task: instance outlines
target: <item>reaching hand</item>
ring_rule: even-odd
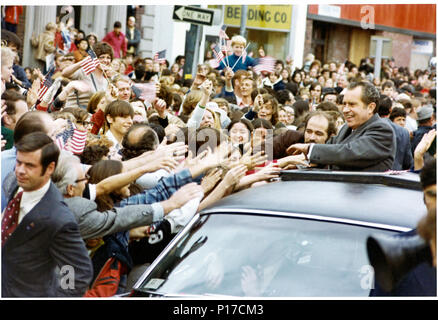
[[[263,152],[261,151],[254,155],[251,155],[252,150],[251,149],[243,155],[240,159],[239,163],[244,165],[246,166],[248,171],[253,169],[257,166],[261,165],[266,162],[267,158],[268,158],[267,155],[263,155]]]
[[[274,178],[278,178],[279,174],[281,170],[275,163],[270,163],[270,164],[262,168],[255,173],[254,174],[259,177],[258,181],[267,180]]]
[[[210,97],[211,94],[213,90],[213,84],[211,80],[206,80],[201,84],[200,89],[206,97]]]
[[[223,170],[219,168],[216,168],[213,170],[202,179],[201,184],[202,189],[203,187],[204,194],[208,193],[215,187],[217,183],[221,178]]]
[[[167,106],[166,102],[162,99],[158,98],[156,98],[153,105],[155,109],[158,113],[158,114],[161,118],[165,118],[167,114]]]
[[[414,154],[417,157],[421,157],[421,159],[430,147],[436,136],[436,129],[432,129],[424,135],[419,143],[415,149]]]
[[[201,186],[196,184],[197,183],[190,183],[182,187],[171,196],[168,200],[173,210],[181,207],[189,201],[198,197],[203,197],[203,191]]]
[[[223,179],[223,181],[225,181],[227,187],[235,186],[239,182],[241,178],[243,178],[247,170],[245,165],[238,165],[228,171]]]
[[[307,155],[309,150],[310,145],[309,144],[301,143],[296,143],[298,144],[294,144],[287,148],[286,153],[290,155],[297,155],[301,153]]]

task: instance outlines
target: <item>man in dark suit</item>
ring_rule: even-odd
[[[385,121],[390,124],[393,130],[396,137],[396,153],[395,158],[392,169],[395,170],[408,170],[412,167],[414,163],[413,156],[411,152],[410,136],[408,130],[393,122],[388,118],[392,110],[392,101],[389,96],[381,95],[379,102],[378,113],[381,118]]]
[[[295,144],[289,147],[287,152],[295,154],[304,153],[311,164],[328,165],[335,170],[358,171],[385,171],[391,169],[394,161],[396,149],[396,142],[394,133],[390,125],[382,120],[377,113],[378,103],[380,94],[376,88],[368,82],[363,81],[358,83],[352,83],[348,88],[343,98],[343,113],[347,124],[342,127],[337,135],[329,139],[326,144]]]
[[[13,186],[5,189],[11,191],[6,195],[9,200],[8,205],[2,215],[2,297],[48,297],[83,296],[91,280],[92,274],[92,266],[84,243],[80,235],[78,226],[74,216],[63,201],[62,196],[50,179],[58,160],[59,150],[50,137],[40,131],[25,136],[16,144],[17,154],[15,170],[16,179],[12,181]]]

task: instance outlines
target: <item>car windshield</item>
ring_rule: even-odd
[[[287,297],[330,296],[347,297],[367,296],[373,284],[373,273],[368,261],[366,250],[366,239],[369,234],[377,232],[388,234],[393,232],[346,224],[283,217],[237,214],[212,214],[202,216],[166,255],[142,283],[140,288],[157,294],[220,295],[262,297]]]

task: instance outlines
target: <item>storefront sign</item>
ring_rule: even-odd
[[[336,18],[340,18],[341,16],[341,9],[339,6],[329,5],[319,5],[318,8],[318,14],[320,15],[332,17]]]
[[[433,41],[427,40],[414,40],[413,43],[412,48],[412,52],[426,54],[430,55],[433,54]]]
[[[288,5],[248,5],[246,28],[259,28],[277,30],[289,30],[291,25],[292,6]],[[242,6],[238,5],[225,5],[224,24],[231,26],[235,26],[239,27],[241,23]]]

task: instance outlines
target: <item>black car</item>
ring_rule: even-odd
[[[165,297],[221,296],[244,297],[367,297],[374,284],[373,270],[368,260],[366,249],[366,238],[372,234],[393,234],[408,231],[416,227],[418,221],[426,212],[418,175],[411,173],[401,173],[397,174],[338,172],[319,170],[294,170],[282,172],[280,181],[248,189],[228,196],[194,217],[190,222],[169,244],[138,280],[134,287],[132,296]]]

